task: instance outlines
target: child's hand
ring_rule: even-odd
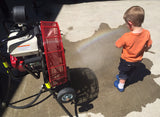
[[[146,45],[145,49],[145,53],[146,52],[151,48],[151,46],[147,47]]]

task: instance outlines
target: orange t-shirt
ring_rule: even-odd
[[[119,48],[123,47],[122,54],[121,53],[121,58],[127,61],[128,62],[136,62],[141,61],[145,50],[145,48],[149,48],[152,44],[152,41],[150,36],[150,32],[148,30],[144,29],[143,29],[141,33],[134,33],[130,32],[126,33],[120,38],[116,41],[115,45]]]

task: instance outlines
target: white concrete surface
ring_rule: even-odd
[[[142,107],[142,112],[133,112],[129,113],[126,117],[160,117],[160,109],[159,111],[160,105],[160,99],[157,99],[154,103],[148,104],[147,103],[146,107]]]
[[[150,51],[155,52],[155,54],[147,53],[143,57],[148,58],[153,62],[153,65],[151,69],[151,73],[156,75],[160,74],[160,68],[159,70],[160,62],[160,58],[159,60],[160,54],[160,40],[159,42],[160,36],[159,32],[160,30],[160,25],[159,27],[160,21],[160,17],[159,13],[160,9],[160,1],[151,1],[139,0],[133,1],[129,0],[127,1],[109,1],[84,3],[71,5],[64,5],[61,10],[56,20],[59,24],[61,29],[68,40],[73,41],[77,41],[91,36],[101,23],[107,23],[112,28],[116,28],[120,25],[124,24],[123,18],[123,14],[125,10],[132,6],[137,5],[142,6],[145,10],[146,15],[145,16],[145,20],[143,26],[144,28],[148,29],[151,33],[151,37],[153,41],[153,46]],[[142,112],[133,112],[129,113],[126,117],[160,117],[160,99],[157,99],[154,103],[150,104],[148,104],[144,107],[142,107]],[[91,115],[85,114],[86,115],[83,114],[79,116],[82,117],[103,117],[103,115],[101,114],[89,114]],[[156,83],[160,85],[160,78],[158,78],[154,80]]]
[[[92,113],[88,112],[90,113],[79,114],[79,117],[103,117],[105,116],[100,113],[94,114],[96,113]],[[60,116],[63,117],[69,117],[67,116]],[[74,117],[75,117],[75,116],[74,115]]]

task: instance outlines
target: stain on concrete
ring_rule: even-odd
[[[72,26],[67,29],[69,30],[73,30],[73,27]]]
[[[96,113],[101,112],[104,116],[113,117],[121,117],[126,115],[132,111],[141,111],[141,107],[145,107],[146,104],[154,102],[158,98],[160,98],[160,92],[159,94],[160,87],[155,83],[153,79],[160,76],[158,75],[154,75],[149,71],[153,65],[152,61],[146,58],[144,58],[142,63],[138,65],[138,67],[134,70],[129,79],[127,83],[127,88],[126,86],[125,92],[121,93],[115,88],[114,89],[113,83],[116,79],[115,77],[118,72],[118,68],[121,51],[121,49],[116,48],[114,45],[115,41],[128,30],[126,26],[122,25],[115,29],[111,29],[108,24],[101,23],[98,30],[95,30],[94,34],[88,38],[77,42],[71,42],[65,39],[65,34],[63,40],[65,51],[67,65],[71,68],[87,68],[93,70],[97,78],[99,87],[99,91],[98,98],[92,102],[94,106],[91,111]]]

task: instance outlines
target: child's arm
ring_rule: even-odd
[[[123,36],[117,40],[115,44],[116,47],[119,48],[123,47],[125,44],[125,42]]]
[[[147,52],[152,46],[152,41],[150,37],[145,46],[145,52]]]

